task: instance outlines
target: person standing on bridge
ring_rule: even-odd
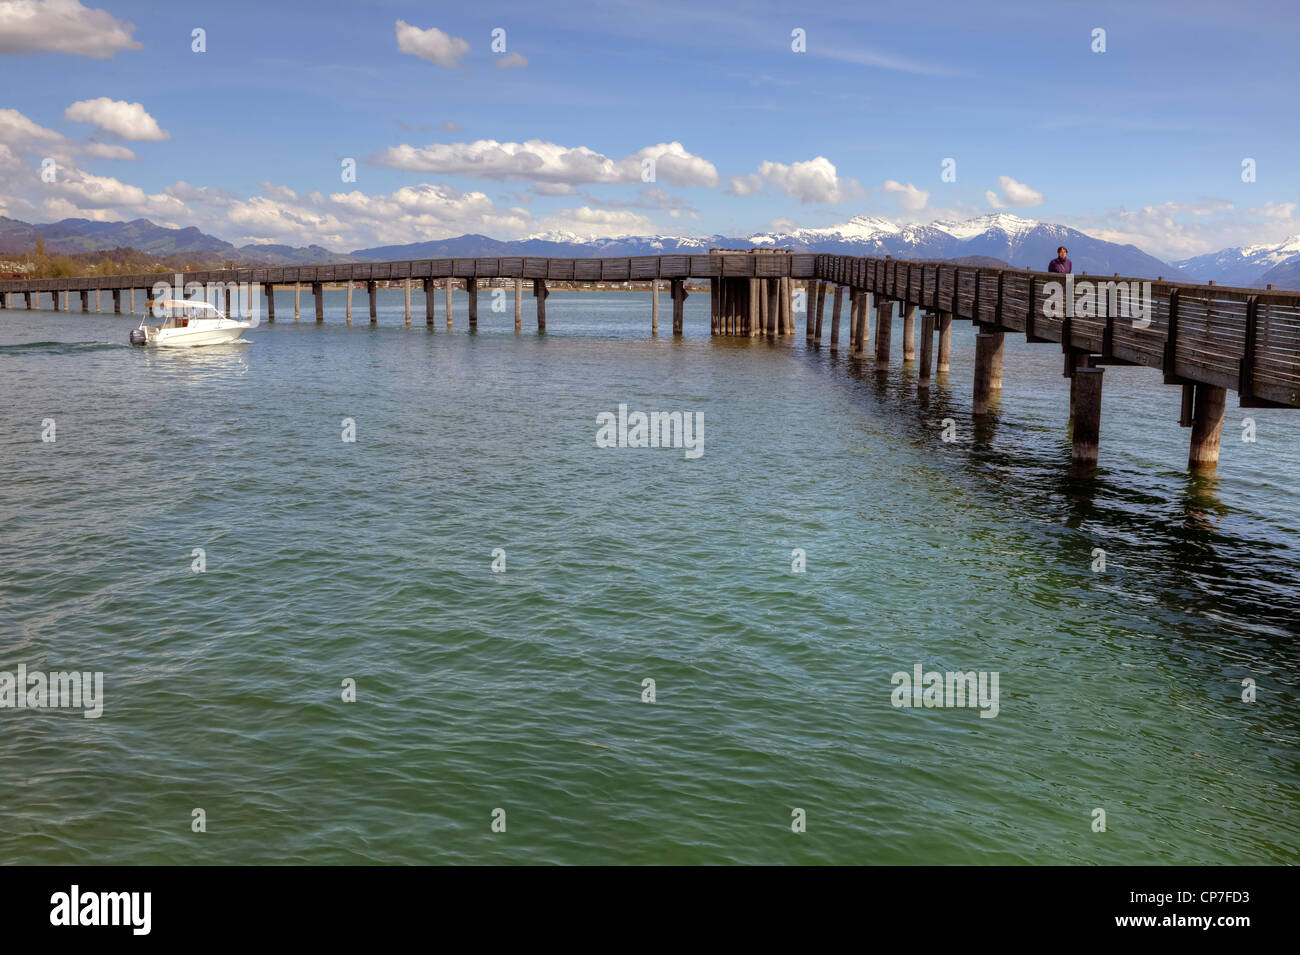
[[[1048,272],[1068,274],[1072,272],[1072,264],[1068,257],[1068,249],[1064,246],[1057,248],[1057,257],[1050,262],[1048,268]]]

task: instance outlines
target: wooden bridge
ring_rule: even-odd
[[[903,313],[901,361],[917,362],[917,317],[920,312],[918,388],[929,388],[932,372],[947,373],[954,317],[978,325],[972,403],[975,416],[988,415],[992,397],[1001,387],[1005,333],[1023,333],[1029,342],[1059,345],[1063,354],[1063,375],[1071,380],[1071,416],[1074,466],[1087,470],[1097,462],[1103,365],[1145,365],[1161,371],[1164,383],[1182,387],[1181,425],[1192,429],[1189,469],[1211,471],[1217,464],[1227,390],[1237,391],[1242,407],[1300,407],[1300,293],[1166,282],[1116,276],[1104,278],[882,258],[781,252],[716,250],[706,255],[671,255],[622,258],[465,258],[187,272],[183,283],[225,287],[227,311],[232,285],[266,289],[268,320],[275,321],[275,286],[311,287],[317,321],[323,321],[323,286],[344,283],[350,322],[353,286],[362,284],[368,293],[370,322],[375,322],[378,283],[400,281],[406,291],[406,322],[411,323],[411,286],[422,285],[426,323],[434,324],[437,289],[444,288],[446,323],[452,325],[452,287],[479,288],[482,281],[513,280],[515,328],[520,329],[523,282],[532,282],[538,330],[545,330],[548,282],[646,282],[651,290],[651,332],[657,334],[660,281],[669,283],[673,334],[681,334],[688,282],[710,286],[712,334],[733,336],[794,335],[799,311],[810,347],[840,351],[840,318],[848,299],[847,347],[852,357],[865,360],[875,314],[874,366],[885,372],[891,360],[894,302]],[[68,309],[72,293],[79,293],[81,312],[89,311],[89,294],[111,293],[114,312],[121,312],[124,291],[134,312],[134,291],[173,279],[169,273],[0,281],[0,307],[12,308],[18,295],[30,310],[45,293]],[[1077,291],[1086,283],[1095,283],[1093,302],[1074,308]],[[478,295],[468,296],[469,326],[477,325]]]

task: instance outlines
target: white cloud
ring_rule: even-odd
[[[0,0],[0,54],[21,54],[45,51],[81,55],[94,58],[109,58],[121,50],[138,49],[143,45],[133,38],[134,25],[116,18],[104,10],[87,8],[77,0]]]
[[[536,183],[592,184],[641,182],[645,160],[654,160],[655,178],[677,186],[714,186],[717,182],[717,171],[713,164],[686,151],[680,142],[664,143],[645,147],[633,154],[617,161],[586,147],[569,147],[534,139],[523,143],[480,140],[471,143],[435,144],[420,148],[407,145],[392,147],[369,158],[373,164],[425,174],[458,175],[497,181],[530,180]]]
[[[762,192],[764,183],[763,177],[755,173],[741,176],[733,176],[730,180],[730,187],[726,190],[728,194],[742,197],[756,195]]]
[[[144,108],[142,104],[113,100],[107,97],[100,97],[95,99],[79,101],[72,104],[65,110],[65,117],[75,122],[87,122],[107,133],[129,141],[161,141],[170,139],[172,134],[160,128],[157,122]]]
[[[811,160],[785,164],[765,161],[759,165],[758,174],[775,188],[804,204],[820,202],[825,203],[837,203],[862,197],[866,193],[857,181],[839,177],[835,166],[825,157],[819,156]],[[733,177],[732,188],[736,188],[737,180]]]
[[[496,62],[496,68],[504,70],[525,67],[528,62],[527,58],[516,52],[514,52],[500,58]]]
[[[909,183],[905,185],[894,180],[886,180],[882,187],[885,192],[893,193],[898,195],[901,209],[911,212],[918,211],[925,208],[928,203],[930,193],[917,187],[913,184]]]
[[[111,177],[94,175],[76,168],[62,168],[54,182],[42,185],[47,195],[45,202],[47,209],[53,203],[66,212],[61,217],[68,217],[67,209],[77,209],[76,214],[99,221],[145,216],[152,217],[182,217],[190,211],[183,201],[167,193],[149,194],[139,187]]]
[[[451,36],[435,27],[421,29],[398,19],[395,24],[398,47],[400,52],[417,56],[429,62],[448,68],[458,68],[460,59],[470,50],[468,42],[461,38]]]
[[[1009,176],[1003,175],[998,179],[1005,198],[1001,198],[992,190],[986,190],[985,196],[989,204],[994,208],[1002,208],[1010,206],[1022,206],[1027,207],[1041,205],[1044,201],[1044,194],[1023,183],[1018,182]]]

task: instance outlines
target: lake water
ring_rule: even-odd
[[[952,370],[919,400],[912,366],[888,369],[806,349],[801,339],[710,339],[707,294],[688,299],[685,337],[673,339],[668,296],[653,340],[646,294],[553,292],[544,336],[526,299],[523,334],[483,296],[477,333],[467,333],[463,293],[456,293],[456,330],[424,327],[420,294],[408,329],[398,290],[380,292],[380,324],[343,325],[343,292],[327,292],[327,322],[292,322],[292,292],[277,296],[278,323],[252,329],[248,343],[180,352],[128,348],[129,316],[0,311],[0,670],[102,672],[103,710],[0,708],[0,860],[12,863],[1300,863],[1300,413],[1229,407],[1218,478],[1192,479],[1185,470],[1189,431],[1178,427],[1179,393],[1146,368],[1107,368],[1098,476],[1069,477],[1068,390],[1059,349],[1008,336],[1004,388],[991,424],[975,433],[969,422],[974,330],[956,321]],[[702,412],[704,451],[596,447],[597,415],[628,410]],[[998,709],[894,707],[892,675],[915,668],[998,674]],[[943,418],[955,421],[958,441],[941,441]]]

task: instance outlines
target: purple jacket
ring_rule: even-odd
[[[1068,258],[1062,261],[1058,258],[1053,258],[1049,264],[1047,271],[1055,273],[1063,273],[1068,274],[1072,272],[1072,263]]]

